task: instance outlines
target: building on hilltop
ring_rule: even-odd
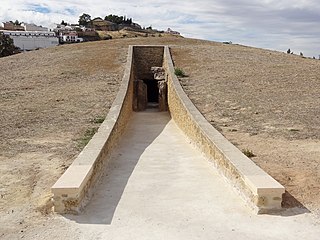
[[[4,22],[3,24],[3,28],[4,30],[13,31],[41,31],[48,32],[49,30],[48,28],[40,26],[35,25],[37,24],[30,23],[32,24],[26,23],[17,23],[10,21],[8,22]]]
[[[142,28],[139,24],[135,23],[130,23],[132,24],[118,24],[118,30],[125,29],[137,30],[138,31],[142,30]]]
[[[141,25],[137,24],[139,23],[134,23],[134,21],[131,25],[131,27],[135,28],[136,29],[142,29]]]
[[[70,25],[58,24],[56,24],[56,28],[52,30],[55,32],[58,33],[61,31],[75,31],[75,27]]]
[[[166,33],[176,35],[180,35],[180,32],[174,31],[170,28],[168,28],[166,32]]]
[[[37,24],[20,23],[17,21],[14,22],[10,21],[5,23],[4,21],[3,26],[0,30],[3,34],[10,37],[13,41],[15,46],[19,48],[23,51],[36,50],[34,49],[46,48],[59,45],[58,39],[55,33],[50,31],[45,27],[35,25]]]
[[[79,38],[78,35],[79,34],[75,31],[61,31],[59,35],[59,39],[60,43],[70,43],[83,42],[83,38]]]
[[[3,25],[4,30],[13,31],[25,31],[25,28],[22,26],[18,24],[16,24],[11,21],[9,22],[4,22]]]
[[[49,30],[48,28],[40,26],[38,26],[35,24],[22,23],[21,26],[24,27],[25,32],[26,31],[41,31],[48,32]]]
[[[59,42],[62,44],[67,43],[77,43],[85,41],[93,41],[100,40],[99,36],[93,28],[81,26],[77,24],[66,24],[68,25],[60,24],[56,24],[56,28],[54,29],[53,30],[59,38]]]
[[[13,41],[15,46],[19,48],[23,51],[27,51],[56,46],[59,44],[58,38],[56,36],[54,32],[36,31],[15,31],[1,30],[1,32],[5,35],[9,36]]]
[[[94,19],[91,22],[92,28],[96,30],[97,31],[117,31],[118,29],[118,28],[117,24],[113,23],[109,21],[103,20],[103,19],[99,17]]]

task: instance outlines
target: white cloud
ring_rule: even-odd
[[[16,20],[44,25],[52,28],[54,23],[58,23],[62,20],[69,22],[77,22],[79,15],[87,13],[94,17],[99,16],[103,17],[109,14],[126,15],[143,26],[152,26],[158,29],[165,29],[170,27],[189,37],[221,41],[230,41],[243,44],[285,51],[290,48],[296,52],[302,52],[306,55],[311,56],[320,54],[319,44],[320,30],[318,26],[320,19],[320,6],[316,0],[209,0],[187,1],[178,0],[174,1],[160,0],[113,1],[107,0],[94,0],[90,1],[84,0],[73,1],[69,0],[1,0],[0,13],[0,21]]]

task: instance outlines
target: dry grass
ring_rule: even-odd
[[[175,63],[187,73],[188,77],[181,79],[181,83],[191,99],[209,121],[241,149],[248,148],[255,153],[254,161],[284,185],[290,193],[304,205],[313,210],[319,209],[320,189],[319,141],[320,131],[319,107],[320,103],[319,81],[320,71],[320,61],[307,59],[281,53],[246,47],[171,37],[138,38],[105,41],[63,46],[49,49],[26,53],[0,59],[0,153],[0,195],[1,224],[6,227],[5,233],[12,232],[41,220],[39,212],[48,212],[51,186],[69,165],[80,151],[77,147],[77,140],[84,136],[86,130],[97,127],[99,123],[91,120],[106,116],[118,89],[122,77],[128,46],[136,44],[164,44],[172,46],[172,52]],[[23,224],[18,223],[23,220]]]
[[[283,204],[287,207],[300,206],[299,201],[311,210],[319,210],[320,188],[320,166],[319,162],[320,146],[320,91],[319,87],[320,79],[320,61],[283,53],[234,45],[226,45],[214,43],[194,41],[194,45],[186,45],[173,48],[173,56],[178,65],[188,73],[189,77],[180,79],[184,89],[191,99],[206,118],[210,122],[240,149],[248,148],[254,152],[256,157],[251,159],[283,184],[291,195],[298,201],[289,200]]]

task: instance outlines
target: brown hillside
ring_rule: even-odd
[[[171,46],[175,64],[184,70],[189,77],[179,79],[186,92],[205,117],[231,141],[241,149],[249,149],[256,155],[253,159],[256,163],[285,186],[289,192],[285,205],[289,207],[303,205],[313,211],[319,210],[320,190],[320,107],[320,61],[289,55],[282,53],[234,45],[226,45],[212,42],[171,37],[140,38],[112,40],[65,46],[25,53],[0,59],[0,112],[0,195],[0,224],[6,228],[0,235],[13,232],[41,221],[43,214],[50,212],[50,188],[80,151],[86,131],[99,127],[97,119],[106,116],[116,94],[122,77],[128,46],[132,44],[165,44]]]

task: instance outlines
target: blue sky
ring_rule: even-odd
[[[36,12],[46,14],[50,13],[51,11],[48,7],[40,5],[41,4],[32,4],[28,5],[26,9]]]
[[[84,0],[73,1],[69,0],[1,0],[0,9],[0,21],[17,20],[45,26],[52,28],[55,23],[59,23],[63,20],[76,23],[81,13],[87,13],[94,17],[103,17],[109,14],[126,15],[143,26],[151,26],[156,29],[165,30],[169,27],[182,33],[182,36],[217,41],[230,41],[240,44],[283,51],[289,48],[296,53],[302,52],[307,56],[314,56],[318,58],[320,54],[320,26],[320,2],[316,0],[202,0],[195,1],[179,0],[172,1],[162,0],[139,0],[131,1],[125,0],[121,1],[95,0],[90,1]]]

